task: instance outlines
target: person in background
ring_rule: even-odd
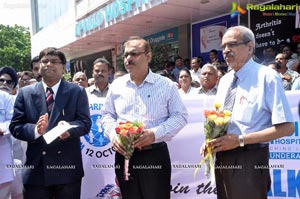
[[[34,78],[34,74],[30,71],[22,71],[19,76],[19,88],[21,88],[28,85],[35,83],[37,81],[31,81],[33,80],[37,80]]]
[[[83,88],[87,88],[88,86],[87,77],[85,73],[80,71],[76,73],[75,73],[72,80],[73,83],[83,87]]]
[[[66,58],[63,52],[55,48],[46,48],[39,53],[40,63],[40,70],[42,77],[42,81],[35,84],[24,87],[20,90],[17,96],[14,107],[14,111],[9,128],[12,135],[18,139],[26,141],[28,145],[26,153],[27,157],[24,166],[28,167],[23,172],[24,194],[25,199],[39,199],[44,198],[53,199],[80,199],[81,187],[81,180],[84,175],[81,152],[80,137],[88,133],[91,126],[88,98],[85,89],[72,83],[67,82],[62,78],[65,70],[66,62]],[[58,125],[74,125],[75,127],[68,129],[51,142],[47,144],[43,135]]]
[[[292,57],[294,53],[293,52],[290,44],[285,44],[287,45],[283,46],[282,53],[286,54],[286,59],[288,60],[286,66],[289,69],[295,71],[299,71],[299,59]]]
[[[294,120],[282,84],[280,76],[275,73],[269,68],[255,62],[252,58],[255,47],[255,38],[253,33],[249,28],[242,26],[233,26],[226,31],[222,39],[221,47],[225,61],[233,69],[220,79],[216,100],[223,105],[223,109],[232,111],[231,121],[228,125],[227,133],[223,136],[214,139],[203,145],[203,150],[207,147],[211,147],[213,153],[216,153],[215,170],[217,193],[217,198],[240,199],[266,199],[271,185],[271,180],[269,170],[269,151],[268,142],[281,137],[291,135],[294,131]],[[241,169],[230,169],[234,165]],[[256,168],[259,164],[260,168]]]
[[[171,74],[172,74],[175,79],[175,80],[178,84],[179,80],[179,74],[180,70],[185,69],[189,69],[187,68],[183,65],[183,62],[182,57],[178,56],[175,59],[175,68],[173,69]]]
[[[191,60],[191,68],[190,72],[192,79],[192,85],[197,88],[200,87],[200,82],[201,70],[200,65],[201,67],[201,60],[197,57],[193,57]]]
[[[208,63],[213,64],[217,64],[218,60],[219,62],[218,57],[218,51],[215,49],[214,49],[210,51],[209,54],[209,59],[210,59]]]
[[[12,149],[12,142],[10,133],[9,128],[10,121],[12,117],[13,113],[13,108],[14,100],[12,96],[4,91],[0,91],[0,150],[0,189],[0,199],[23,199],[22,188],[22,184],[18,185],[18,190],[16,190],[16,186],[14,185],[16,176],[14,174],[14,165]]]
[[[194,87],[193,88],[191,84],[192,82],[192,78],[189,70],[183,69],[182,69],[179,74],[179,84],[180,86],[179,91],[178,89],[180,95],[183,96],[189,94],[187,95],[197,94],[198,89]]]
[[[93,78],[89,78],[88,81],[88,85],[91,86],[95,84],[95,79]]]
[[[213,65],[208,63],[203,66],[201,70],[200,83],[201,84],[198,94],[215,95],[216,95],[218,87],[218,74],[216,66]]]
[[[217,85],[218,85],[220,80],[226,73],[225,69],[221,67],[217,69],[217,73],[218,79]]]
[[[165,75],[167,77],[173,81],[175,81],[175,77],[173,76],[172,72],[175,67],[175,62],[171,61],[167,61],[164,66],[164,68],[163,72]]]
[[[182,101],[176,87],[172,81],[160,75],[153,73],[149,67],[152,56],[150,43],[139,37],[132,37],[124,43],[124,64],[128,73],[114,81],[111,86],[106,97],[106,101],[102,110],[103,122],[106,136],[109,137],[116,151],[115,156],[115,170],[123,199],[144,199],[149,198],[170,199],[171,169],[170,157],[167,145],[165,141],[169,141],[173,137],[187,124],[187,110]],[[124,157],[126,153],[115,130],[116,125],[122,121],[138,121],[144,123],[145,127],[141,136],[134,143],[135,150],[130,160],[129,169],[130,177],[129,181],[124,181]],[[140,165],[146,166],[155,165],[160,169],[133,169]]]
[[[112,83],[114,79],[115,69],[114,67],[110,65],[109,70],[109,78],[108,82],[111,83]]]
[[[290,70],[287,66],[288,58],[287,60],[287,55],[282,53],[278,53],[275,58],[276,62],[278,62],[280,65],[281,66],[279,70],[281,75],[283,85],[285,90],[291,90],[291,87],[297,77],[299,77],[299,73],[295,72],[297,71]]]
[[[188,58],[184,59],[183,64],[183,65],[190,70],[191,69],[191,65],[190,60],[191,59]]]
[[[31,69],[34,75],[34,77],[38,82],[41,81],[42,77],[40,73],[40,69],[39,56],[35,56],[34,59],[33,57],[30,63]]]
[[[94,85],[92,85],[86,89],[88,96],[105,97],[106,97],[110,85],[108,80],[109,78],[109,69],[111,68],[111,64],[104,58],[99,58],[95,60],[93,64],[93,73],[92,75],[95,81]]]
[[[276,53],[276,50],[274,46],[269,46],[265,48],[264,47],[263,54],[264,58],[262,62],[260,63],[263,65],[267,66],[273,62],[274,62]]]
[[[13,99],[13,104],[16,97],[16,95],[14,91],[18,86],[18,80],[16,71],[13,68],[9,67],[4,67],[0,68],[0,90],[12,95]],[[21,141],[16,139],[12,137],[14,164],[19,165],[21,165],[25,158],[24,157],[24,152],[23,148],[26,148],[26,144],[24,144],[23,142],[23,147],[22,146]],[[20,190],[21,188],[21,194],[22,192],[22,182],[20,170],[17,170],[16,173],[17,174],[15,180],[17,182],[13,183],[17,186],[16,190]]]
[[[280,74],[281,65],[277,62],[275,61],[271,62],[270,62],[267,66],[271,68]]]
[[[0,90],[4,91],[10,94],[14,94],[12,93],[17,86],[18,84],[18,77],[16,71],[11,67],[3,67],[1,68],[0,69]]]

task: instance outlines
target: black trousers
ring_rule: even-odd
[[[217,193],[218,199],[267,199],[267,194],[270,188],[271,184],[271,180],[269,170],[268,168],[269,164],[269,149],[268,145],[263,147],[257,144],[258,145],[247,145],[244,147],[240,147],[232,150],[220,152],[216,153],[216,158],[215,169],[216,179]]]
[[[125,157],[116,152],[115,161],[115,170],[120,187],[123,199],[170,199],[171,170],[171,165],[169,153],[166,143],[158,145],[154,145],[157,147],[147,147],[145,150],[139,151],[136,149],[131,158],[129,164],[129,181],[124,181],[124,158]]]
[[[45,186],[28,185],[24,185],[24,199],[80,199],[81,189],[81,179],[80,181],[73,183],[57,185]]]

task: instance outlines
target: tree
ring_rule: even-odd
[[[27,70],[31,71],[30,65],[31,55],[31,44],[29,28],[28,28],[21,26],[15,25],[14,27],[10,26],[7,26],[0,24],[0,67],[6,66],[10,66],[15,68],[16,71],[23,71]]]

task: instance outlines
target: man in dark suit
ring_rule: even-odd
[[[89,132],[91,125],[88,100],[85,89],[74,84],[66,82],[62,77],[65,70],[66,60],[65,55],[60,51],[54,48],[47,48],[40,52],[40,71],[42,75],[42,81],[38,83],[25,87],[20,90],[15,102],[13,117],[9,128],[14,137],[28,142],[27,157],[23,174],[24,192],[24,197],[28,199],[80,199],[81,180],[84,175],[82,161],[80,143],[80,136]],[[76,125],[77,127],[69,129],[48,145],[45,141],[43,135],[56,126],[65,124]],[[46,97],[52,99],[50,102],[46,102]],[[50,87],[52,94],[47,93]]]

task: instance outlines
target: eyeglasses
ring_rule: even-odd
[[[244,45],[249,43],[251,41],[248,41],[244,42],[230,42],[226,44],[221,45],[220,48],[221,50],[225,50],[226,47],[230,49],[232,49],[240,45]]]
[[[0,80],[0,84],[4,84],[5,81],[7,85],[8,83],[9,86],[13,86],[14,85],[14,81],[13,80],[1,79]]]
[[[20,81],[23,83],[27,83],[31,80],[29,79],[21,79]]]
[[[142,54],[146,54],[149,53],[145,51],[141,52],[136,52],[132,51],[134,52],[127,52],[123,54],[123,58],[127,58],[130,54],[130,56],[135,58]]]
[[[43,59],[45,60],[41,60],[42,65],[47,65],[49,62],[54,65],[62,64],[62,62],[58,60],[53,60]]]

